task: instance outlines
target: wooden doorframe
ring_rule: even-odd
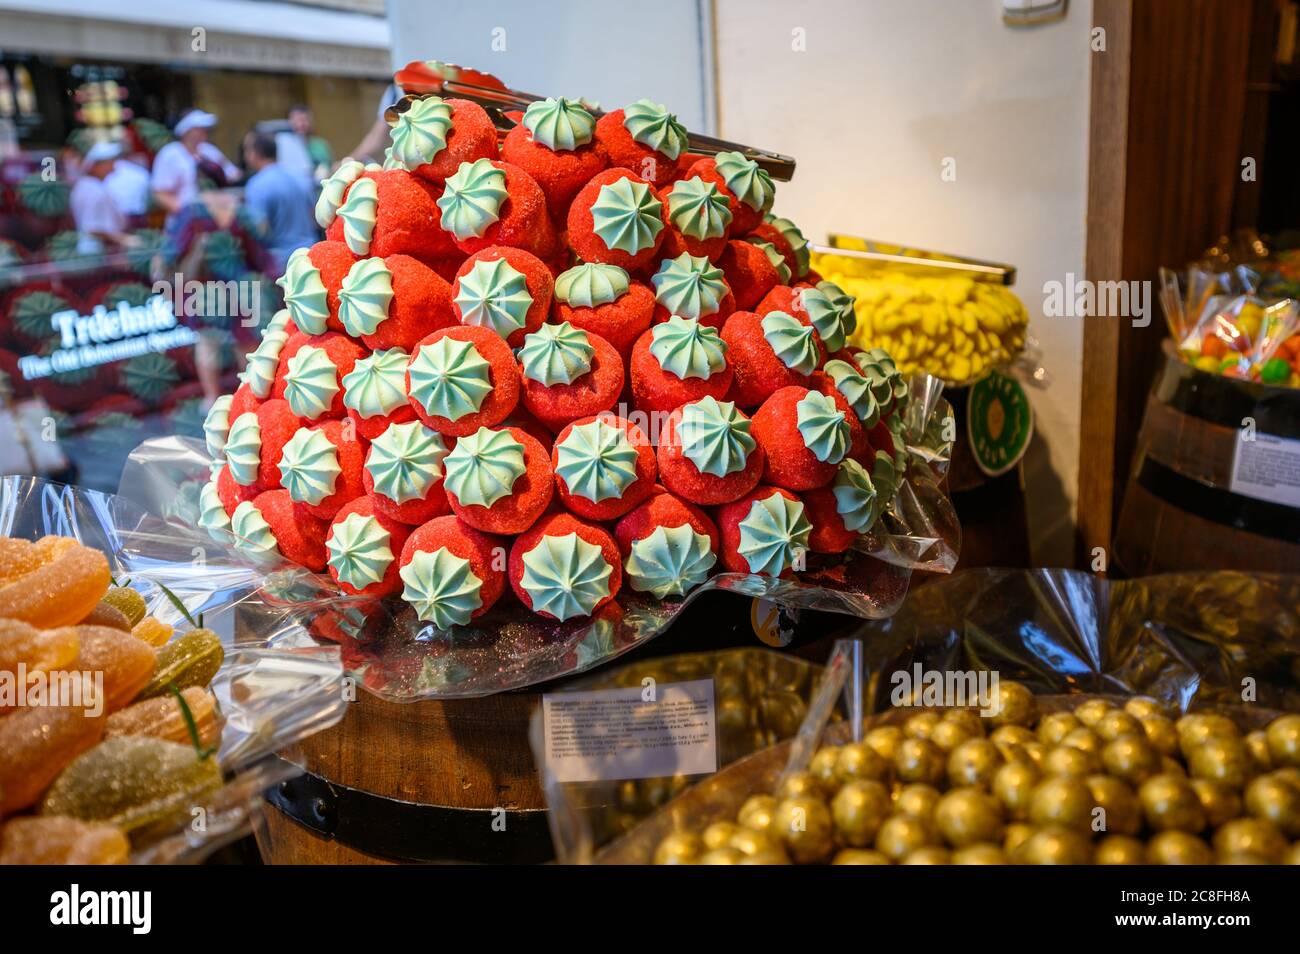
[[[1155,293],[1158,267],[1186,264],[1232,227],[1250,223],[1234,217],[1234,208],[1250,209],[1255,183],[1242,183],[1241,171],[1251,71],[1252,24],[1272,21],[1257,14],[1270,0],[1093,0],[1093,27],[1104,31],[1105,50],[1092,53],[1086,264],[1088,280],[1152,281],[1150,321],[1144,328],[1123,317],[1084,318],[1077,525],[1080,563],[1090,565],[1098,547],[1109,562],[1113,534],[1129,473],[1148,391],[1159,364],[1166,331]]]

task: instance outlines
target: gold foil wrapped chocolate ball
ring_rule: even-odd
[[[888,865],[892,863],[889,857],[875,850],[853,849],[843,849],[836,854],[831,863],[835,865]]]
[[[831,814],[825,803],[818,798],[802,796],[780,800],[775,810],[770,830],[772,834],[782,840],[791,858],[797,863],[805,864],[819,862],[828,858],[831,854],[834,846]]]
[[[1013,858],[1013,863],[1031,865],[1081,865],[1090,863],[1092,855],[1092,845],[1087,836],[1077,831],[1057,826],[1049,826],[1035,831],[1018,848]]]
[[[1146,863],[1146,846],[1138,838],[1121,834],[1113,834],[1105,837],[1097,843],[1094,853],[1094,863],[1101,865],[1140,865]]]
[[[1101,764],[1098,756],[1081,748],[1065,745],[1059,745],[1049,749],[1042,762],[1042,770],[1045,775],[1052,776],[1058,775],[1079,778],[1084,778],[1101,770]]]
[[[1011,762],[999,766],[992,779],[992,792],[1000,801],[1007,816],[1012,819],[1019,821],[1027,818],[1033,793],[1041,779],[1040,771],[1030,762]]]
[[[930,820],[941,796],[940,791],[933,786],[921,782],[908,785],[902,785],[893,793],[894,809],[896,813],[911,815],[926,820]]]
[[[1000,837],[1003,821],[1001,803],[979,786],[954,789],[943,795],[934,809],[934,823],[940,834],[950,846],[959,848],[983,842],[992,842]]]
[[[659,843],[653,857],[654,864],[660,865],[695,864],[704,852],[702,840],[697,834],[685,831],[678,831],[670,834]]]
[[[1058,745],[1074,729],[1082,727],[1082,723],[1070,712],[1056,712],[1044,715],[1038,725],[1036,734],[1038,741],[1050,747]]]
[[[1101,751],[1101,760],[1105,771],[1134,785],[1139,785],[1147,778],[1160,772],[1162,764],[1160,755],[1141,734],[1128,734],[1107,743]]]
[[[945,755],[933,742],[923,738],[906,738],[900,743],[894,762],[894,771],[897,778],[903,783],[922,783],[936,785],[942,781],[945,769]]]
[[[898,726],[891,725],[872,728],[864,736],[863,741],[888,762],[892,763],[903,738],[902,730]]]
[[[1213,840],[1214,851],[1221,857],[1239,854],[1254,854],[1268,859],[1270,863],[1280,864],[1288,849],[1287,842],[1279,830],[1269,821],[1257,818],[1239,818],[1225,823],[1215,832]]]
[[[856,780],[866,779],[883,781],[889,778],[891,766],[874,748],[864,742],[847,744],[839,748],[834,769],[834,779],[841,784]]]
[[[1253,761],[1244,741],[1240,737],[1216,736],[1207,739],[1188,753],[1187,758],[1189,772],[1193,777],[1216,781],[1238,790],[1243,789],[1254,773]]]
[[[1173,830],[1158,833],[1147,844],[1147,863],[1157,865],[1207,865],[1213,862],[1214,854],[1206,843],[1200,838],[1186,832]]]
[[[994,725],[1010,725],[1029,726],[1037,716],[1037,702],[1027,687],[1017,682],[1005,680],[999,680],[990,705],[992,711],[991,720]]]
[[[951,861],[952,865],[1007,865],[1008,861],[1001,847],[996,844],[980,843],[957,849],[952,852]]]
[[[1094,800],[1095,806],[1103,811],[1097,830],[1122,835],[1136,835],[1141,829],[1143,820],[1141,807],[1137,795],[1126,782],[1108,775],[1096,774],[1088,777],[1085,781]]]
[[[1029,820],[1036,826],[1057,826],[1075,831],[1090,832],[1093,818],[1094,800],[1090,790],[1083,780],[1062,776],[1045,778],[1035,789],[1031,797],[1029,807]]]
[[[1277,767],[1287,766],[1300,768],[1300,714],[1288,714],[1275,719],[1267,728],[1265,733],[1272,764]]]
[[[836,832],[843,843],[853,847],[866,847],[873,844],[880,826],[893,809],[890,793],[882,783],[874,780],[855,780],[847,783],[836,793],[831,804],[831,812]]]
[[[906,720],[903,725],[903,733],[905,737],[916,739],[928,739],[935,728],[941,720],[940,714],[932,710],[926,710],[917,713]]]
[[[914,816],[902,814],[896,814],[885,820],[878,831],[875,845],[875,849],[895,861],[900,861],[913,852],[937,841],[937,836],[928,822]]]
[[[1155,831],[1176,830],[1198,835],[1206,826],[1205,811],[1193,786],[1185,777],[1169,774],[1159,774],[1146,779],[1139,788],[1138,795],[1147,824]]]
[[[996,745],[985,738],[969,738],[962,742],[949,753],[946,765],[946,771],[949,784],[956,786],[989,785],[995,773],[1004,764],[1004,758]]]
[[[1284,776],[1275,773],[1256,777],[1247,786],[1244,799],[1246,810],[1254,817],[1270,822],[1290,838],[1300,837],[1300,789]]]

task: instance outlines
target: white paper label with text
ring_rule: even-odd
[[[1292,507],[1300,507],[1300,440],[1285,438],[1258,432],[1252,440],[1237,439],[1230,489],[1234,493]]]
[[[656,684],[620,689],[555,693],[543,695],[544,743],[549,767],[559,782],[580,782],[703,774],[717,771],[717,732],[712,679]]]

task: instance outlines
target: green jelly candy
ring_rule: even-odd
[[[125,587],[111,587],[100,601],[111,605],[123,613],[133,627],[145,617],[147,609],[143,596],[136,590]]]
[[[87,821],[107,821],[127,833],[136,832],[148,826],[165,825],[186,816],[222,784],[221,770],[215,759],[199,760],[193,747],[146,736],[125,736],[107,739],[73,760],[48,789],[40,808],[41,815],[69,816]]]
[[[1290,365],[1282,358],[1272,358],[1263,365],[1260,372],[1260,378],[1264,383],[1273,384],[1283,384],[1289,379],[1291,370]]]
[[[219,638],[212,630],[201,628],[192,630],[165,644],[157,652],[157,668],[153,679],[136,697],[136,701],[165,694],[173,684],[178,690],[190,687],[206,687],[218,671],[224,658],[224,651]]]

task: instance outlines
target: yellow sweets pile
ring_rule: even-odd
[[[849,343],[862,348],[884,347],[904,374],[929,373],[956,384],[978,379],[987,369],[1011,362],[1024,347],[1028,315],[1023,303],[1007,288],[958,276],[923,277],[898,271],[886,271],[874,264],[845,256],[822,254],[812,264],[818,272],[856,298],[857,328],[849,337]]]

